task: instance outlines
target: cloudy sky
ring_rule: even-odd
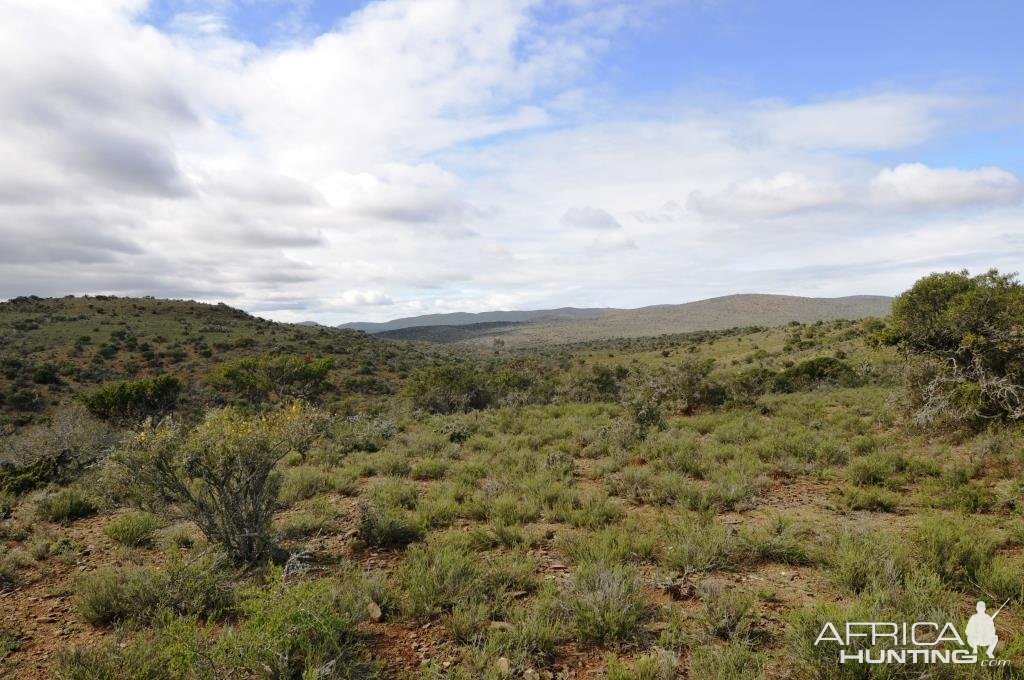
[[[209,0],[0,0],[0,296],[103,293],[217,300],[279,320],[379,320],[422,313],[561,306],[642,306],[738,292],[768,292],[823,296],[896,293],[927,272],[954,268],[1024,270],[1024,5],[1017,1],[824,3],[817,0]]]

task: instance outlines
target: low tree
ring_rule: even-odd
[[[333,359],[328,357],[316,360],[290,355],[271,357],[249,357],[219,365],[208,377],[207,381],[216,388],[254,405],[258,405],[290,398],[310,400],[316,397],[329,387],[328,376],[334,365]]]
[[[281,480],[276,463],[291,451],[304,453],[324,432],[328,420],[321,411],[297,403],[259,416],[249,416],[236,409],[226,408],[213,411],[192,430],[169,420],[145,428],[112,457],[117,478],[123,481],[125,495],[138,506],[170,516],[182,516],[195,522],[210,541],[219,544],[238,561],[252,563],[264,557],[271,546],[270,529]]]
[[[80,400],[92,414],[99,418],[117,422],[136,421],[153,416],[161,416],[170,412],[176,407],[183,385],[180,379],[175,376],[165,374],[147,378],[108,383],[80,396]]]
[[[995,269],[973,277],[966,271],[932,274],[919,280],[912,288],[895,299],[890,323],[873,338],[876,343],[896,346],[908,361],[906,376],[910,408],[917,423],[971,424],[994,419],[1024,419],[1024,288],[1013,274],[1001,274]]]
[[[485,408],[492,402],[492,394],[487,376],[471,364],[451,363],[420,370],[410,377],[403,388],[403,394],[415,408],[434,413],[447,414]]]

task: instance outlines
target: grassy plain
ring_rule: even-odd
[[[417,409],[402,389],[411,373],[452,358],[437,348],[382,341],[352,332],[278,325],[195,303],[78,300],[35,302],[32,311],[4,309],[5,356],[58,367],[61,383],[33,383],[46,403],[32,411],[9,408],[7,446],[59,415],[75,393],[107,380],[163,371],[183,375],[190,387],[180,419],[196,418],[200,408],[221,403],[202,378],[221,362],[275,351],[339,358],[323,401],[332,415],[329,434],[308,451],[283,457],[273,536],[284,551],[273,562],[247,567],[229,563],[195,526],[133,509],[113,489],[102,458],[74,479],[2,497],[0,538],[1,669],[13,677],[108,678],[364,678],[844,678],[1017,677],[1024,662],[1024,528],[1020,502],[1024,448],[1019,427],[997,426],[979,432],[938,434],[914,430],[900,417],[897,355],[864,344],[873,322],[829,322],[603,341],[461,355],[495,373],[505,366],[535,365],[555,386],[543,400],[506,399],[467,413],[431,414]],[[950,621],[962,628],[978,599],[1009,605],[998,617],[999,657],[1013,666],[838,665],[836,646],[813,644],[825,621]],[[581,377],[611,375],[623,390],[630,380],[706,360],[715,365],[708,379],[727,384],[752,368],[777,373],[822,356],[836,359],[851,370],[849,381],[734,395],[713,405],[665,409],[659,422],[641,427],[629,396],[580,391]],[[345,386],[350,376],[379,379],[387,388],[365,393]],[[118,352],[97,363],[108,345]]]

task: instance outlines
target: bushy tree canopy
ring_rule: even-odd
[[[1017,419],[1024,417],[1024,288],[1013,274],[1002,274],[994,270],[973,277],[966,270],[959,272],[936,273],[923,278],[895,300],[890,324],[875,338],[880,342],[898,347],[912,362],[908,375],[911,398],[916,420],[923,423],[941,420],[963,422],[1000,418]]]

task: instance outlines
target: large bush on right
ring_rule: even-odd
[[[1024,418],[1024,288],[1013,274],[1000,274],[996,269],[973,277],[966,271],[935,273],[921,279],[909,290],[895,299],[890,324],[876,337],[880,343],[896,346],[908,360],[907,377],[908,401],[914,419],[918,424],[973,425],[993,420],[1016,420]]]

